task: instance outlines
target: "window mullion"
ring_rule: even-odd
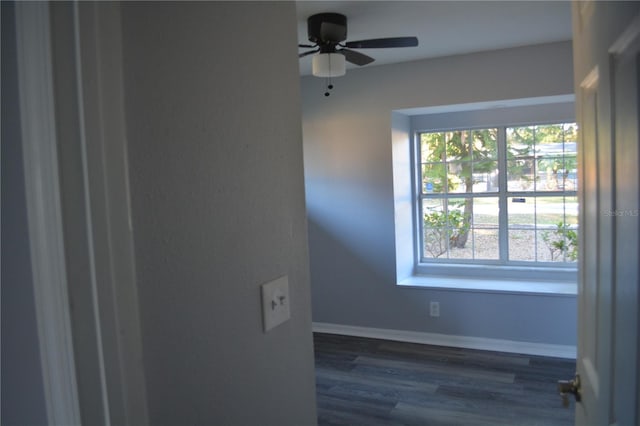
[[[414,251],[416,249],[419,261],[425,258],[423,237],[424,238],[423,204],[422,169],[423,158],[422,157],[421,134],[417,132],[414,137],[413,149],[411,153],[411,161],[414,166],[413,178],[414,180],[414,197],[417,201],[417,208],[413,208],[413,212],[416,217],[414,219],[419,233],[415,236]]]
[[[506,127],[498,127],[498,159],[499,199],[499,215],[498,219],[499,227],[499,253],[500,261],[504,263],[508,261],[508,214],[507,210],[508,206],[507,197],[507,158],[506,131]]]

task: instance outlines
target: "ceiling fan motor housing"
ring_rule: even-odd
[[[310,16],[307,21],[308,25],[308,40],[319,45],[335,45],[347,39],[347,19],[345,15],[334,13],[321,13]]]

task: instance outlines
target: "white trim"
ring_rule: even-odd
[[[597,89],[597,87],[599,80],[599,69],[596,65],[587,75],[580,84],[580,88],[584,90],[593,90]]]
[[[450,276],[420,275],[413,275],[396,283],[398,286],[403,287],[458,291],[473,292],[518,294],[572,297],[577,296],[577,282],[552,281],[512,279],[490,279],[472,278],[467,276],[455,277]]]
[[[48,423],[64,425],[80,424],[80,418],[67,288],[67,280],[64,253],[64,239],[62,223],[54,108],[49,9],[49,4],[42,2],[16,2],[16,35],[22,142],[24,158],[25,186],[35,303]]]
[[[101,394],[106,424],[148,425],[147,395],[142,364],[142,350],[130,202],[122,66],[122,35],[120,5],[114,2],[94,3],[80,3],[73,4],[77,84],[77,99],[79,107],[79,133],[82,155],[85,208],[88,213],[86,235],[90,249],[92,298],[93,309],[98,349],[98,363],[101,369]]]
[[[486,110],[500,108],[506,108],[526,106],[560,103],[571,102],[575,101],[575,94],[567,94],[563,95],[554,95],[537,97],[513,99],[477,102],[461,104],[441,105],[426,107],[399,109],[393,111],[411,116],[418,115],[438,114],[454,112],[469,111]]]
[[[609,49],[609,53],[615,55],[626,55],[630,56],[636,51],[631,47],[634,43],[638,43],[640,38],[640,14],[637,15],[626,29]]]
[[[411,148],[413,152],[412,175],[416,181],[411,185],[414,191],[413,198],[417,213],[414,224],[416,244],[419,248],[415,271],[418,275],[429,275],[432,268],[440,269],[446,275],[451,275],[465,271],[473,277],[489,279],[520,279],[523,271],[528,278],[543,281],[559,280],[564,281],[574,281],[577,276],[577,263],[563,262],[554,262],[539,260],[537,254],[533,262],[520,262],[509,259],[508,242],[509,225],[508,220],[508,199],[512,197],[527,197],[535,200],[544,197],[552,197],[564,200],[567,197],[577,197],[577,190],[557,189],[553,191],[545,191],[535,187],[530,191],[521,190],[517,191],[508,189],[507,178],[507,131],[520,125],[518,124],[482,125],[478,127],[472,122],[467,125],[436,129],[432,128],[421,130],[411,127],[415,134],[414,142]],[[421,142],[421,135],[453,131],[468,132],[464,139],[471,144],[471,132],[475,130],[496,130],[498,184],[498,189],[494,192],[468,193],[442,192],[428,192],[423,189],[423,178],[420,167],[431,160],[422,157]],[[467,200],[498,199],[498,219],[499,255],[497,260],[467,259],[447,259],[430,257],[426,251],[424,223],[422,219],[425,214],[425,201],[438,201],[451,200],[458,198]],[[529,124],[541,127],[576,124],[574,121],[553,121],[547,122],[532,120]],[[447,156],[434,164],[445,166],[449,161]],[[565,151],[565,143],[563,142],[562,156],[571,155],[571,151]],[[540,229],[535,219],[535,230]],[[540,245],[536,237],[536,247]],[[446,247],[445,254],[450,250]]]
[[[503,352],[572,359],[576,359],[576,346],[539,343],[456,335],[449,335],[434,333],[353,326],[327,323],[314,322],[312,326],[313,332],[344,335],[379,339],[442,346]]]

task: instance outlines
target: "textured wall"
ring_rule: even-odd
[[[294,2],[124,3],[123,7],[124,68],[134,232],[150,424],[289,425],[315,424],[315,399],[301,129]],[[260,284],[286,274],[290,277],[292,319],[266,334],[262,332]],[[266,49],[258,43],[267,33],[272,48]]]
[[[302,78],[304,144],[313,309],[314,321],[349,325],[440,333],[568,345],[576,343],[576,297],[533,296],[401,288],[396,286],[396,254],[404,251],[395,247],[394,174],[392,167],[392,111],[396,109],[426,107],[573,94],[571,42],[549,44],[351,70],[334,82],[335,88],[329,99],[323,96],[322,80],[310,76]],[[441,316],[435,319],[428,316],[428,303],[431,299],[441,301]],[[394,116],[395,125],[402,120]]]

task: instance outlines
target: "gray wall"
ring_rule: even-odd
[[[294,3],[197,2],[193,3],[126,3],[122,5],[125,90],[134,232],[149,416],[150,424],[308,425],[316,422],[302,144]],[[292,319],[266,334],[262,331],[260,284],[286,274],[289,278]],[[267,33],[273,49],[258,44]]]
[[[23,159],[21,145],[20,114],[19,110],[14,2],[2,2],[1,17],[2,86],[1,119],[2,124],[1,165],[1,212],[2,234],[1,279],[1,358],[2,362],[1,383],[1,416],[3,425],[45,425],[47,421],[38,338],[30,257],[25,190]]]
[[[400,288],[396,286],[396,254],[404,251],[395,247],[394,175],[392,153],[392,110],[573,94],[571,42],[556,43],[352,70],[334,81],[335,88],[330,98],[323,97],[324,81],[310,76],[302,77],[304,152],[311,266],[313,321],[379,328],[429,332],[566,345],[576,344],[576,302],[573,296],[544,296]],[[432,319],[428,315],[429,300],[438,300],[441,306],[441,317]],[[394,125],[400,126],[393,139],[403,139],[402,130],[408,123],[398,115],[394,115]]]

